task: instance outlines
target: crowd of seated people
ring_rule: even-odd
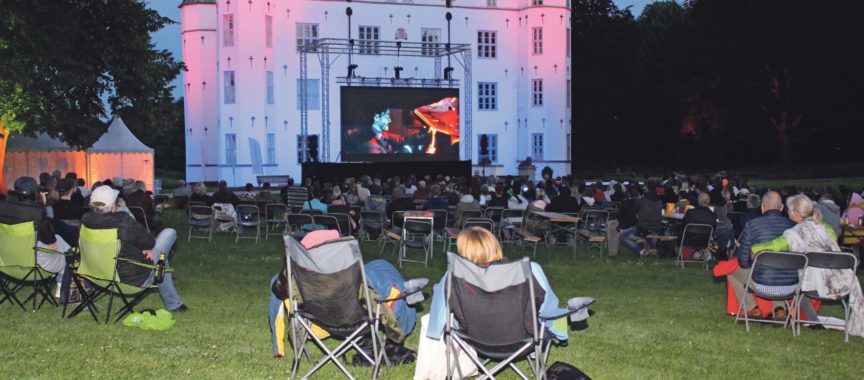
[[[78,179],[76,173],[68,173],[62,178],[58,170],[51,174],[42,173],[38,182],[33,177],[21,177],[15,180],[13,187],[0,202],[0,224],[11,225],[33,221],[37,230],[37,246],[69,255],[78,247],[80,225],[92,229],[117,229],[121,245],[119,256],[129,261],[118,261],[118,275],[122,282],[142,287],[149,286],[154,280],[153,271],[134,263],[156,264],[162,253],[171,253],[176,239],[176,230],[169,228],[162,228],[152,193],[148,191],[142,181],[117,177],[94,183],[91,188],[86,188],[83,179]],[[66,255],[36,251],[37,265],[48,272],[56,273],[57,286],[54,292],[55,297],[61,298],[61,288],[66,289],[71,278]],[[158,287],[166,310],[184,312],[188,309],[174,287],[171,273],[167,272]],[[130,212],[129,207],[139,207],[152,226],[150,230]]]

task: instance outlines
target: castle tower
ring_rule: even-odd
[[[217,6],[215,0],[184,0],[180,6],[182,17],[182,38],[183,54],[182,59],[186,67],[183,74],[186,151],[186,178],[190,181],[218,180],[217,173],[218,155],[217,144],[218,140],[217,109],[217,67],[216,63],[218,38],[217,27]]]

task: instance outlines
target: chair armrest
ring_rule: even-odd
[[[424,298],[421,291],[428,285],[429,281],[427,278],[417,278],[406,281],[403,285],[404,289],[399,296],[390,298],[376,298],[374,302],[383,303],[405,299],[411,305],[424,301]]]
[[[571,322],[581,321],[587,319],[589,316],[587,308],[596,301],[591,297],[577,297],[569,299],[566,311],[551,315],[541,315],[537,317],[542,321],[553,320],[566,316],[570,316]]]
[[[37,247],[39,246],[35,247],[35,250],[39,252],[50,254],[70,255],[75,249],[76,248],[73,248],[66,252],[59,251],[44,247]]]
[[[158,265],[148,264],[121,257],[117,257],[116,260],[120,261],[124,261],[137,266],[150,269],[154,269],[154,270],[158,268]],[[164,269],[165,272],[173,272],[173,268],[167,267],[167,265]]]

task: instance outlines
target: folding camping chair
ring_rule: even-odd
[[[446,283],[446,301],[450,311],[445,328],[444,337],[447,348],[447,360],[448,378],[453,378],[454,373],[463,374],[455,354],[461,351],[468,353],[471,360],[482,373],[481,379],[494,379],[495,374],[509,367],[524,379],[528,378],[515,364],[516,360],[527,359],[535,379],[542,379],[545,375],[545,369],[552,342],[546,327],[546,321],[562,318],[582,310],[594,302],[589,298],[582,302],[568,302],[568,310],[556,315],[538,315],[538,306],[545,294],[536,290],[529,259],[525,257],[520,260],[506,263],[497,263],[481,267],[460,256],[448,252],[448,269]],[[485,366],[491,361],[497,361],[496,365],[490,368]],[[476,350],[477,355],[470,354],[469,347]]]
[[[214,214],[213,209],[205,205],[190,205],[188,207],[188,233],[187,242],[191,242],[192,238],[206,239],[208,243],[212,241],[214,226]],[[203,231],[207,234],[197,236],[193,233]]]
[[[339,232],[340,236],[344,236],[337,218],[331,215],[311,215],[315,225],[323,227],[323,229],[332,230]]]
[[[260,211],[256,204],[252,203],[246,204],[241,203],[236,207],[237,219],[237,223],[235,243],[239,243],[240,239],[254,239],[257,245],[260,235],[260,230],[261,220]],[[255,237],[247,236],[242,236],[245,229],[251,229],[255,228]]]
[[[798,327],[798,333],[800,336],[800,327],[801,323],[807,323],[813,325],[837,326],[837,324],[803,320],[801,317],[801,312],[800,308],[801,302],[807,302],[811,299],[816,299],[825,302],[835,302],[839,301],[842,304],[844,312],[843,324],[841,325],[844,329],[844,342],[848,342],[848,331],[849,319],[853,310],[851,305],[847,302],[849,300],[852,287],[856,285],[857,279],[855,276],[855,271],[858,265],[858,259],[852,254],[844,252],[809,252],[805,254],[807,257],[807,268],[804,273],[804,282],[807,283],[807,277],[813,275],[810,273],[811,269],[849,271],[844,274],[848,275],[848,282],[845,284],[832,284],[835,289],[839,290],[838,294],[825,297],[820,296],[816,290],[807,291],[803,289],[796,304],[797,308],[794,314],[795,321],[794,325]]]
[[[389,368],[390,363],[384,354],[385,338],[379,330],[380,309],[373,309],[371,296],[367,282],[359,242],[352,237],[332,240],[307,250],[293,237],[284,235],[288,279],[293,279],[297,286],[288,286],[291,307],[288,313],[291,336],[291,344],[294,350],[291,377],[297,373],[303,355],[311,358],[306,343],[311,340],[326,355],[302,377],[307,378],[331,361],[349,378],[354,378],[340,360],[340,356],[353,349],[366,361],[373,365],[373,380],[377,377],[383,359]],[[327,331],[331,336],[343,340],[336,348],[330,349],[313,331],[313,324]],[[372,345],[372,356],[360,348],[360,341],[368,337]],[[362,299],[358,303],[358,294]]]
[[[773,301],[783,301],[788,317],[783,321],[776,321],[768,319],[755,319],[759,322],[787,325],[791,323],[793,336],[797,336],[796,321],[791,316],[791,310],[798,310],[797,302],[800,294],[802,273],[808,264],[808,257],[802,253],[762,251],[756,255],[752,264],[750,274],[745,285],[745,294],[739,300],[739,308],[736,314],[735,323],[744,318],[746,331],[749,332],[749,318],[746,312],[751,309],[746,302],[746,293],[751,293],[760,298]],[[789,291],[777,292],[767,292],[763,290],[753,280],[753,274],[760,265],[783,270],[797,270],[799,281],[790,287]],[[790,306],[788,300],[792,301]]]
[[[134,312],[134,308],[152,291],[158,288],[156,284],[160,282],[164,272],[171,270],[162,265],[153,265],[130,260],[118,256],[121,245],[117,229],[91,229],[82,225],[79,238],[80,260],[72,278],[79,289],[85,289],[83,280],[88,282],[92,285],[93,293],[81,291],[82,301],[72,312],[68,314],[68,318],[72,318],[86,309],[97,323],[99,322],[97,302],[107,296],[108,302],[105,318],[106,325],[112,317],[112,309],[115,297],[120,299],[124,305],[115,313],[115,323],[128,313]],[[120,279],[117,269],[117,265],[124,261],[132,265],[143,267],[153,271],[154,280],[152,284],[144,286],[126,283]],[[63,315],[67,318],[66,309],[68,305],[64,305]],[[168,254],[166,251],[153,254]]]
[[[685,267],[685,263],[690,262],[704,263],[706,270],[708,269],[711,260],[711,256],[707,251],[712,239],[713,227],[709,225],[692,223],[685,226],[682,236],[681,243],[678,250],[677,259],[683,270]],[[686,246],[697,251],[701,250],[705,251],[702,256],[701,260],[684,259],[683,252]]]
[[[55,283],[55,274],[42,269],[37,262],[36,250],[37,234],[34,222],[26,222],[10,225],[0,223],[0,288],[3,294],[0,304],[8,300],[12,303],[17,305],[26,312],[25,304],[32,301],[32,310],[36,311],[46,302],[58,306],[51,293],[51,285]],[[23,288],[30,286],[33,290],[29,297],[21,301],[18,295]],[[49,249],[37,248],[42,252],[52,254],[64,254]]]

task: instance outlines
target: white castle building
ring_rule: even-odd
[[[289,175],[298,179],[304,154],[303,134],[317,138],[318,161],[341,162],[340,91],[344,86],[429,87],[457,87],[459,92],[460,160],[471,160],[476,171],[480,169],[481,135],[488,143],[486,174],[516,174],[519,162],[530,156],[538,168],[549,165],[559,175],[570,173],[570,0],[184,0],[181,5],[184,72],[187,181],[224,179],[233,186],[255,181],[258,175]],[[400,80],[392,80],[396,66],[402,67]],[[312,159],[310,146],[305,147],[306,159]],[[349,75],[348,64],[358,65]]]

